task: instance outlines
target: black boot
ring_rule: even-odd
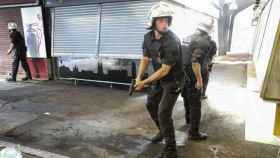
[[[12,78],[7,78],[6,81],[11,82],[16,82],[16,79]]]
[[[209,96],[203,95],[202,98],[202,100],[206,100],[208,97]]]
[[[200,141],[207,140],[208,136],[206,133],[203,133],[199,132],[195,134],[193,134],[189,133],[188,139],[191,140],[196,141]]]
[[[32,80],[32,78],[30,77],[26,77],[22,78],[22,81]]]
[[[164,138],[160,132],[155,136],[151,139],[151,141],[154,145],[155,144],[162,142]]]
[[[173,134],[175,133],[171,134],[167,137],[164,137],[165,143],[166,144],[164,148],[162,153],[157,156],[156,158],[178,158],[177,153],[176,143],[175,138],[175,134]]]

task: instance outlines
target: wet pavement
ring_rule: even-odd
[[[0,132],[3,137],[1,139],[40,149],[74,158],[153,158],[161,149],[164,145],[154,145],[150,144],[149,140],[157,131],[148,114],[145,108],[145,94],[137,94],[132,97],[128,96],[127,91],[109,87],[98,87],[90,85],[84,85],[74,86],[73,82],[59,81],[50,81],[48,82],[26,83],[20,83],[12,84],[0,81]],[[246,106],[255,95],[250,91],[246,89],[246,64],[218,64],[214,66],[214,71],[211,76],[211,82],[209,86],[208,99],[203,102],[203,113],[202,130],[207,131],[210,136],[209,140],[202,142],[187,142],[186,147],[178,147],[180,158],[277,158],[278,147],[270,145],[254,143],[245,141],[245,118]],[[174,113],[175,126],[178,132],[178,137],[182,135],[186,128],[184,124],[184,111],[182,99],[180,98],[177,103]]]

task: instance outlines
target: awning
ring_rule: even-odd
[[[15,7],[19,7],[30,6],[39,5],[39,0],[6,0],[4,1],[0,1],[0,8],[4,8]]]
[[[144,1],[142,0],[45,0],[45,7],[55,7],[68,6],[81,5],[98,4],[110,3],[119,2],[123,2],[140,1]],[[169,2],[173,2],[179,5],[185,6],[184,4],[184,0],[169,0]],[[157,1],[160,2],[160,0]]]

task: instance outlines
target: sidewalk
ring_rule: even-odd
[[[0,98],[2,105],[0,109],[0,122],[6,122],[1,128],[5,129],[5,135],[9,140],[22,145],[55,153],[73,158],[153,158],[161,149],[163,145],[154,145],[150,144],[149,140],[157,131],[147,112],[145,105],[145,100],[146,96],[143,94],[137,94],[132,97],[128,96],[127,91],[106,87],[97,87],[86,85],[74,86],[71,82],[56,81],[38,83],[10,84],[0,81]],[[245,141],[245,108],[248,103],[247,97],[251,95],[246,88],[246,65],[242,64],[233,65],[229,64],[215,64],[210,82],[208,94],[209,98],[203,102],[203,107],[204,115],[201,127],[203,131],[207,131],[210,136],[209,140],[202,142],[187,142],[187,146],[178,148],[180,158],[209,158],[214,157],[214,150],[218,151],[217,156],[221,158],[254,158],[258,157],[267,158],[276,158],[278,148],[275,146],[250,142]],[[177,103],[174,113],[175,126],[177,131],[184,132],[184,111],[182,98],[180,98]],[[23,115],[19,118],[14,118],[20,115]]]

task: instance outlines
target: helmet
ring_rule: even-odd
[[[8,30],[12,30],[17,29],[17,24],[13,22],[9,22],[11,23],[8,23]]]
[[[168,17],[169,19],[169,25],[171,25],[172,21],[172,17],[174,13],[174,12],[170,6],[167,3],[161,2],[153,6],[148,14],[148,19],[147,28],[152,28],[153,26],[154,20],[157,18],[164,17]]]
[[[209,34],[210,33],[211,33],[214,27],[214,20],[213,19],[209,22],[203,22],[199,24],[197,29],[201,31],[203,31]]]

